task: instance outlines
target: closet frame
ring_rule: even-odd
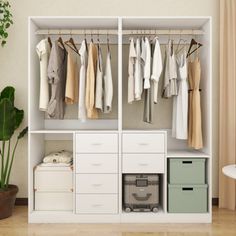
[[[64,16],[30,16],[28,20],[28,119],[29,126],[28,145],[28,196],[29,200],[28,215],[28,223],[212,223],[212,104],[212,20],[210,16],[185,16],[136,17],[122,16],[107,17],[99,16],[94,17]],[[154,30],[159,29],[168,31],[171,29],[178,31],[183,29],[190,30],[203,30],[204,34],[200,36],[204,45],[201,55],[201,61],[203,74],[202,84],[203,88],[202,95],[203,128],[204,132],[203,138],[205,143],[204,148],[200,151],[186,149],[186,145],[171,138],[169,129],[130,129],[124,128],[123,117],[123,107],[125,102],[123,98],[124,93],[123,86],[125,79],[122,74],[124,70],[122,56],[124,39],[123,31],[143,29]],[[87,123],[81,124],[75,120],[58,121],[56,120],[45,121],[43,112],[38,111],[39,71],[39,62],[35,51],[35,47],[39,40],[45,36],[35,34],[39,30],[47,30],[50,29],[69,29],[82,30],[86,29],[117,30],[117,36],[111,36],[111,43],[117,44],[118,76],[117,114],[117,119],[107,120],[88,121]],[[34,180],[33,175],[34,167],[41,162],[42,158],[45,154],[45,141],[50,140],[71,140],[73,147],[74,162],[75,160],[75,146],[76,134],[81,133],[111,133],[118,134],[118,164],[119,190],[118,213],[113,215],[105,214],[75,214],[75,206],[73,212],[49,211],[34,211]],[[122,208],[122,134],[127,133],[141,133],[158,133],[160,132],[165,134],[165,172],[163,176],[163,198],[164,196],[163,208],[159,213],[125,213]],[[206,172],[208,187],[208,213],[168,213],[167,208],[167,166],[168,158],[178,158],[179,156],[193,158],[197,157],[206,158],[207,162]],[[179,36],[172,31],[174,38]],[[73,202],[75,205],[75,189]]]

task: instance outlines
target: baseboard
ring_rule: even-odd
[[[16,198],[16,200],[15,205],[20,206],[27,206],[28,204],[28,198]],[[214,206],[218,206],[219,202],[219,198],[212,198],[212,205]]]
[[[27,206],[28,204],[28,198],[16,198],[15,205],[20,206]]]
[[[214,206],[218,206],[219,204],[219,198],[212,198],[212,205]]]

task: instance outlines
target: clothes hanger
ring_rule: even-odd
[[[49,35],[50,33],[48,28],[48,34],[47,39],[50,46],[51,49],[52,47],[52,43],[51,39]]]
[[[182,38],[182,30],[180,33],[180,38],[176,49],[175,52],[176,55],[180,53],[186,46],[187,40],[186,40]],[[179,47],[181,42],[185,43],[184,44],[179,50]]]
[[[65,46],[61,37],[61,29],[59,32],[59,36],[58,40],[57,40],[61,47],[66,51],[66,50]]]
[[[92,44],[94,42],[93,39],[92,29],[91,32],[91,40]]]
[[[110,49],[109,40],[108,30],[107,33],[107,45],[108,53],[110,53]]]
[[[204,45],[198,42],[193,38],[192,37],[190,44],[187,54],[186,58],[187,58],[201,47]],[[196,47],[192,52],[191,50],[194,45],[197,45],[197,49]],[[192,31],[193,33],[193,30]]]
[[[70,32],[70,39],[69,40],[65,42],[65,44],[78,54],[79,54],[79,52],[76,46],[72,37],[72,29]]]

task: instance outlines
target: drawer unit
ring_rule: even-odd
[[[208,186],[206,185],[173,185],[169,184],[168,187],[168,212],[173,213],[206,213],[207,211],[207,192]]]
[[[38,191],[47,191],[51,192],[64,191],[71,191],[73,188],[73,172],[71,167],[45,167],[37,166],[34,173],[34,188]]]
[[[116,134],[76,134],[76,153],[117,153],[118,151],[118,135]]]
[[[42,192],[36,191],[35,194],[35,210],[44,211],[72,211],[73,209],[73,193],[71,192]]]
[[[171,184],[205,184],[205,165],[206,159],[200,159],[178,158],[179,159],[174,158],[173,159],[169,159],[169,166],[168,170],[169,182]]]
[[[118,171],[118,154],[77,154],[76,157],[76,173],[117,173]]]
[[[134,134],[123,134],[122,137],[122,149],[123,153],[164,153],[165,151],[165,135],[161,133],[159,134],[152,134],[136,133]]]
[[[118,175],[116,174],[77,174],[76,177],[76,193],[88,194],[89,193],[118,193]]]
[[[76,197],[76,213],[79,214],[117,214],[118,212],[118,195],[116,194],[77,194]]]
[[[165,161],[164,154],[123,154],[122,168],[122,172],[125,173],[164,173],[165,167]]]

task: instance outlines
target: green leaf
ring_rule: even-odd
[[[2,100],[4,98],[8,98],[12,103],[14,106],[15,92],[15,88],[11,86],[6,86],[8,87],[5,87],[2,91],[0,95],[0,100]]]
[[[4,39],[1,43],[2,47],[3,46],[7,43],[6,42]]]
[[[6,23],[5,27],[8,28],[10,27],[10,23],[8,23],[10,22]]]
[[[15,114],[16,112],[15,119],[15,129],[17,129],[19,127],[23,120],[24,116],[24,111],[22,110],[20,110],[15,107],[14,110],[15,108]]]
[[[28,127],[27,127],[23,129],[20,133],[17,138],[20,139],[24,137],[27,133],[28,131]]]
[[[14,107],[10,99],[8,98],[2,98],[0,102],[0,139],[1,141],[5,141],[10,139],[14,133],[15,129],[15,116],[16,116]]]

